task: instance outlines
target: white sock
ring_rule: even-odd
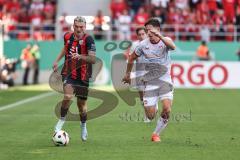
[[[168,120],[167,119],[163,119],[161,116],[158,121],[155,129],[154,134],[160,135],[160,134],[164,129],[167,125],[168,124]]]
[[[61,117],[58,121],[56,125],[54,130],[56,131],[54,132],[57,132],[61,130],[62,130],[62,128],[65,122],[65,117]]]

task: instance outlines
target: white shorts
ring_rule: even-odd
[[[167,83],[164,83],[166,84],[160,86],[160,87],[148,85],[145,88],[143,98],[144,106],[157,106],[159,98],[161,101],[165,99],[173,100],[173,92],[174,94],[173,86],[171,84]]]

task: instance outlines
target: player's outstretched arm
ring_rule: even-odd
[[[123,83],[126,83],[131,84],[131,81],[130,76],[133,66],[134,61],[139,57],[135,54],[135,52],[129,56],[127,66],[126,72],[124,78],[122,80]]]
[[[54,72],[57,71],[58,63],[63,57],[65,53],[65,48],[63,47],[61,51],[57,57],[53,64],[53,68]]]
[[[167,37],[160,36],[160,38],[166,46],[172,50],[175,50],[176,48],[176,47],[173,41],[171,41],[173,40]]]

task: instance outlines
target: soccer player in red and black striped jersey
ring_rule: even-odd
[[[81,17],[75,17],[73,26],[74,32],[69,32],[65,33],[64,38],[64,46],[62,50],[55,61],[53,65],[53,70],[57,72],[58,63],[64,56],[65,58],[64,65],[61,73],[63,81],[64,98],[62,102],[61,111],[61,117],[55,127],[55,132],[61,130],[65,121],[68,110],[70,106],[71,100],[74,93],[77,98],[77,104],[79,111],[81,123],[81,137],[83,141],[87,141],[87,130],[86,126],[87,114],[87,107],[86,103],[88,94],[89,80],[92,74],[92,64],[94,64],[96,60],[95,54],[96,50],[95,44],[93,39],[90,35],[86,34],[86,22],[85,18]]]

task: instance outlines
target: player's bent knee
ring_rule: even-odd
[[[156,114],[156,110],[154,106],[148,106],[150,107],[145,107],[146,115],[149,120],[153,120],[154,119]]]

